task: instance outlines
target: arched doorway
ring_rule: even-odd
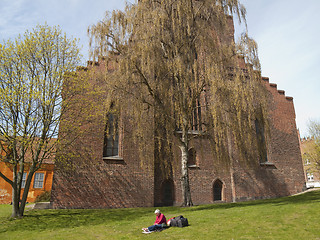
[[[161,186],[161,198],[163,206],[172,206],[174,201],[174,184],[172,180],[170,179],[168,179],[163,182]]]
[[[222,201],[223,199],[223,184],[221,180],[218,179],[214,182],[213,187],[213,201]]]

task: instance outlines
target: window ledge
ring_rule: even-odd
[[[260,163],[260,166],[263,167],[272,168],[276,168],[274,163],[270,162],[263,162],[265,163]]]
[[[103,160],[108,160],[119,161],[123,161],[124,159],[122,157],[118,156],[111,156],[109,157],[103,157]]]
[[[189,165],[186,167],[191,168],[200,168],[196,165]]]

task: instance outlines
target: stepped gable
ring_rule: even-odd
[[[269,77],[261,77],[264,82],[268,83],[270,87],[276,89],[279,95],[283,95],[284,96],[286,100],[291,101],[293,101],[293,97],[289,96],[287,96],[285,95],[285,91],[283,90],[278,90],[277,88],[277,84],[275,83],[269,83]]]

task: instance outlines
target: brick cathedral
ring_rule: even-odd
[[[156,146],[154,139],[156,128],[162,126],[151,126],[152,130],[146,140],[151,146],[142,150],[131,138],[133,125],[128,123],[125,116],[120,120],[121,126],[115,135],[110,138],[105,136],[106,128],[105,113],[93,110],[89,112],[85,111],[79,114],[86,105],[94,105],[97,110],[102,107],[105,92],[103,84],[96,76],[105,69],[112,69],[112,63],[101,60],[97,63],[91,64],[81,70],[83,76],[90,78],[90,87],[102,89],[101,94],[90,95],[90,90],[78,92],[77,98],[81,101],[81,105],[73,104],[75,115],[65,120],[60,127],[60,140],[64,141],[63,136],[70,138],[75,137],[71,144],[61,150],[58,154],[63,160],[57,162],[54,174],[52,194],[52,204],[54,208],[107,208],[140,207],[181,205],[183,201],[180,180],[180,150],[173,144],[168,152]],[[232,169],[226,167],[214,157],[208,138],[203,137],[195,138],[191,143],[188,166],[192,199],[194,205],[271,198],[290,195],[298,193],[305,189],[305,180],[295,119],[295,112],[292,97],[286,96],[284,90],[278,90],[276,84],[270,83],[268,77],[261,77],[262,82],[268,92],[269,100],[268,106],[270,126],[270,131],[264,159],[251,161],[249,165],[244,165],[235,159]],[[243,59],[239,58],[244,68],[248,67]],[[85,74],[93,70],[96,75]],[[72,125],[82,126],[73,130]],[[108,121],[116,121],[110,115]],[[113,124],[111,128],[119,126]],[[143,154],[144,161],[140,160]],[[150,120],[151,125],[155,122]]]

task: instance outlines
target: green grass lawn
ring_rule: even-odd
[[[179,240],[186,239],[211,239],[277,239],[281,240],[290,239],[308,240],[315,239],[320,240],[320,190],[292,197],[230,204],[221,204],[205,205],[188,208],[170,207],[160,208],[167,218],[180,215],[188,218],[190,226],[183,228],[172,227],[161,232],[149,234],[142,234],[141,228],[151,225],[155,219],[153,208],[86,210],[36,210],[26,211],[24,219],[13,220],[9,218],[11,211],[11,205],[0,205],[0,240],[17,239],[21,240],[30,239],[113,239],[175,239]]]

